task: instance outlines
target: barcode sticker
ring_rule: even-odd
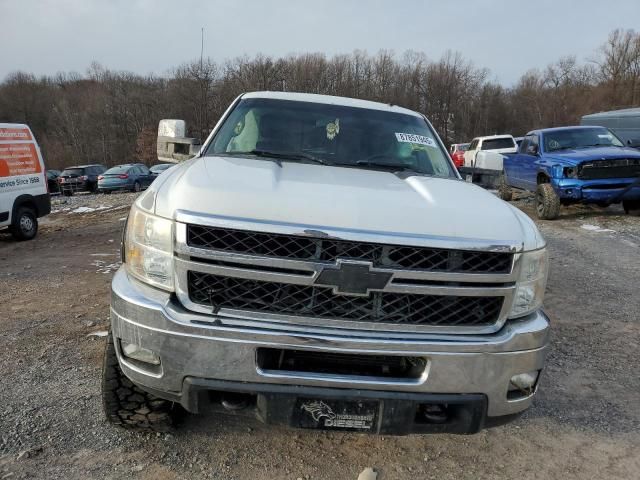
[[[403,133],[395,133],[398,142],[410,143],[429,146],[436,147],[435,140],[431,138],[426,136],[413,134]]]

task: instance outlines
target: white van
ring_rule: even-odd
[[[23,124],[16,124],[0,123],[0,229],[8,228],[17,240],[29,240],[35,237],[38,229],[38,218],[50,213],[51,207],[45,168],[40,149],[29,127]]]

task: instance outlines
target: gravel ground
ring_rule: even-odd
[[[16,243],[7,235],[0,235],[0,479],[44,478],[85,479],[139,478],[150,479],[214,478],[219,479],[356,479],[365,466],[377,469],[380,480],[412,478],[441,479],[511,478],[528,479],[640,478],[640,385],[638,348],[640,339],[640,267],[640,218],[625,217],[619,208],[602,209],[578,207],[563,210],[561,218],[552,222],[537,222],[548,241],[552,263],[545,309],[553,321],[552,348],[535,406],[514,423],[471,436],[428,436],[386,437],[269,428],[251,419],[212,416],[188,417],[173,435],[138,434],[121,431],[104,422],[99,393],[101,357],[105,339],[92,334],[108,330],[109,282],[119,264],[118,247],[120,232],[132,194],[109,195],[82,195],[54,200],[54,213],[42,222],[40,235],[32,242]],[[524,197],[513,203],[532,215],[532,199]]]

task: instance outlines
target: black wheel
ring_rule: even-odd
[[[63,193],[64,196],[73,196],[73,191],[71,190],[64,190]]]
[[[498,190],[499,196],[502,200],[507,201],[511,201],[513,197],[513,192],[511,188],[507,185],[506,180],[503,173],[499,178],[498,183]]]
[[[135,180],[133,187],[133,191],[136,192],[140,192],[141,190],[141,186],[140,182],[136,181]]]
[[[89,191],[92,193],[98,193],[98,186],[97,182],[90,185]]]
[[[141,389],[131,382],[123,373],[118,363],[112,333],[108,337],[104,355],[102,379],[102,396],[103,408],[108,422],[126,429],[133,430],[164,432],[169,431],[173,428],[175,417],[179,407],[172,402],[157,397]]]
[[[12,221],[12,224],[10,228],[12,234],[16,239],[21,241],[33,239],[37,234],[38,226],[37,216],[34,210],[29,207],[21,207],[17,209],[16,214]]]
[[[102,190],[103,195],[104,194],[108,194],[107,195],[112,193],[112,191],[110,190]]]
[[[623,200],[622,204],[624,209],[625,213],[634,216],[640,216],[640,200]]]
[[[536,208],[537,214],[540,219],[550,220],[555,219],[559,216],[560,208],[560,200],[550,183],[538,184],[536,198]]]

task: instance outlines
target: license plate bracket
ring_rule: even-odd
[[[381,402],[376,400],[351,400],[320,398],[300,397],[296,399],[291,421],[293,427],[323,430],[332,430],[374,432],[378,429],[378,419],[380,414]]]

